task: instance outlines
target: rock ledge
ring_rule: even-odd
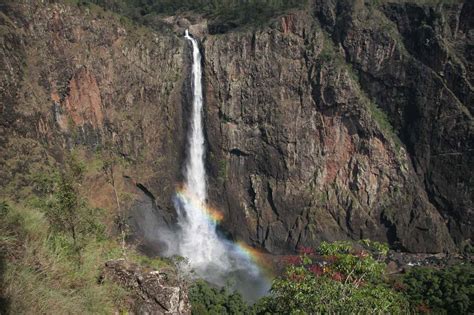
[[[134,299],[132,311],[137,314],[191,314],[191,307],[188,298],[187,289],[186,285],[177,279],[175,272],[170,269],[164,268],[157,270],[149,270],[138,265],[122,259],[105,262],[104,277],[118,283],[132,292]]]

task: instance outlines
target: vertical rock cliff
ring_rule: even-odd
[[[226,227],[237,235],[262,246],[272,252],[279,252],[302,245],[315,244],[322,240],[369,238],[383,240],[402,250],[435,252],[447,250],[472,238],[472,167],[473,163],[472,78],[472,28],[472,5],[466,3],[433,7],[414,4],[385,4],[378,7],[365,5],[361,2],[324,1],[312,3],[312,12],[293,12],[281,17],[269,27],[254,31],[241,31],[207,37],[203,43],[206,58],[208,111],[208,129],[216,204],[227,211]]]
[[[370,238],[389,242],[393,247],[408,251],[433,252],[452,250],[472,240],[473,162],[472,78],[473,6],[467,1],[456,4],[434,6],[408,3],[369,5],[360,1],[309,1],[308,10],[287,12],[263,26],[239,28],[220,34],[208,34],[205,19],[190,27],[199,30],[205,75],[206,129],[210,193],[209,202],[225,213],[222,229],[235,239],[241,239],[274,253],[290,252],[300,245],[313,245],[323,240]],[[171,223],[173,215],[172,196],[181,179],[189,101],[189,48],[182,37],[182,21],[175,17],[163,20],[168,24],[159,31],[135,26],[122,17],[96,7],[26,1],[1,3],[0,80],[0,142],[1,184],[4,192],[8,193],[28,184],[28,176],[43,164],[60,163],[64,152],[78,146],[90,151],[111,150],[128,163],[123,174],[143,191],[132,208],[131,217],[144,230],[141,236],[153,241],[154,220],[161,216]],[[103,190],[98,189],[92,196],[98,199]]]

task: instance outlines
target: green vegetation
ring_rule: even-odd
[[[97,284],[100,272],[100,268],[106,260],[121,252],[117,251],[118,245],[111,241],[107,241],[92,232],[82,236],[80,249],[69,234],[53,228],[42,210],[27,207],[17,204],[4,202],[2,208],[2,219],[0,227],[0,247],[4,254],[2,288],[2,315],[10,310],[17,314],[40,314],[53,313],[57,314],[88,313],[112,313],[115,309],[120,309],[127,293],[119,287],[111,283]]]
[[[274,280],[271,293],[268,297],[264,297],[253,306],[244,305],[241,298],[238,294],[212,288],[203,282],[196,283],[189,293],[193,308],[193,314],[346,314],[380,314],[384,313],[399,314],[405,313],[410,309],[410,305],[403,294],[394,290],[386,281],[384,260],[388,251],[388,247],[382,244],[365,240],[356,245],[348,242],[322,243],[318,250],[318,255],[323,255],[325,263],[313,261],[315,256],[311,248],[303,248],[300,256],[291,257],[287,259],[288,266],[284,274]]]
[[[302,255],[291,261],[284,275],[274,281],[271,295],[260,303],[259,313],[288,314],[328,313],[343,314],[359,313],[364,314],[380,314],[384,313],[397,314],[405,313],[409,308],[408,302],[404,296],[390,287],[386,281],[384,261],[387,249],[379,243],[365,241],[356,246],[347,242],[338,242],[331,244],[323,242],[317,252],[325,258],[326,263],[313,262],[311,249],[303,249]]]
[[[274,16],[292,8],[305,6],[306,0],[157,0],[153,1],[149,0],[89,0],[87,1],[78,1],[79,4],[83,4],[92,3],[124,15],[141,24],[153,26],[153,16],[161,14],[173,15],[180,12],[193,11],[201,14],[208,18],[216,28],[217,32],[223,31],[240,26],[250,24],[261,24],[267,21]]]
[[[119,241],[107,239],[103,223],[103,210],[91,208],[80,196],[76,185],[81,182],[85,167],[76,157],[69,157],[65,171],[35,175],[34,186],[40,198],[31,200],[27,205],[11,201],[0,201],[0,254],[1,287],[0,296],[0,313],[33,313],[109,313],[125,311],[128,292],[113,283],[98,281],[103,263],[110,259],[122,257],[123,249]],[[463,265],[441,270],[426,268],[415,268],[395,281],[390,281],[385,273],[386,267],[384,261],[388,252],[387,245],[365,240],[357,243],[346,242],[322,243],[314,254],[312,249],[302,247],[300,255],[288,258],[286,272],[274,280],[270,295],[251,306],[247,305],[238,293],[213,287],[203,281],[197,281],[190,287],[189,296],[193,309],[193,314],[295,314],[328,313],[399,314],[431,312],[438,314],[465,314],[473,311],[474,289],[474,266]],[[147,258],[127,249],[127,258],[153,268],[160,268],[167,265],[166,261]]]
[[[215,288],[202,281],[197,282],[190,288],[190,298],[193,308],[193,314],[410,314],[421,313],[448,314],[467,314],[473,312],[474,290],[474,268],[472,264],[460,265],[441,270],[430,268],[415,268],[406,274],[393,279],[387,276],[385,260],[389,248],[384,244],[367,240],[363,240],[357,243],[346,242],[322,243],[315,254],[311,248],[302,248],[299,256],[287,257],[287,270],[274,280],[270,295],[261,299],[253,306],[246,305],[239,294]]]
[[[348,242],[322,243],[317,251],[328,262],[324,264],[313,262],[311,249],[304,249],[302,255],[291,261],[285,274],[274,281],[271,295],[260,302],[260,314],[267,312],[274,314],[339,313],[386,314],[428,313],[443,314],[466,314],[474,312],[474,267],[471,263],[454,266],[441,270],[426,267],[415,268],[395,281],[385,274],[386,266],[384,262],[389,248],[383,244],[362,239],[357,245]]]
[[[192,313],[196,315],[213,314],[239,314],[248,313],[250,309],[248,305],[243,300],[241,295],[235,292],[230,292],[225,288],[218,289],[206,283],[205,281],[199,280],[192,285],[189,290],[189,297],[192,307]]]
[[[462,0],[366,0],[364,1],[366,4],[373,5],[380,5],[388,3],[415,3],[421,5],[428,5],[432,6],[444,4],[450,5],[451,4],[457,4],[462,3]]]
[[[417,306],[418,310],[430,310],[434,313],[439,314],[466,314],[474,312],[474,266],[471,264],[464,264],[451,267],[441,270],[431,268],[421,267],[415,268],[403,276],[402,280],[401,287],[413,305]]]
[[[127,310],[126,300],[129,293],[117,285],[106,280],[102,282],[98,281],[105,262],[111,259],[121,258],[125,255],[130,260],[153,268],[165,266],[165,261],[143,257],[127,247],[125,254],[122,244],[113,236],[107,235],[106,222],[110,222],[109,214],[105,210],[91,207],[78,190],[83,183],[86,166],[76,155],[72,154],[67,158],[62,170],[52,169],[28,175],[30,182],[31,195],[22,201],[7,199],[0,202],[0,286],[0,314],[31,314],[108,314]]]
[[[370,101],[367,97],[367,105],[370,112],[377,124],[393,141],[394,144],[398,152],[403,144],[402,143],[391,123],[388,116],[383,110],[378,107],[374,101]]]
[[[82,248],[87,244],[87,240],[91,235],[100,238],[104,238],[104,231],[105,227],[100,223],[100,217],[101,209],[95,209],[88,206],[85,200],[81,199],[76,185],[81,182],[85,166],[73,157],[69,162],[67,171],[59,174],[53,174],[52,181],[48,183],[42,179],[42,189],[49,195],[44,195],[42,199],[39,199],[37,205],[42,209],[49,224],[51,231],[54,235],[62,235],[62,240],[65,241],[71,240],[70,249],[79,254]],[[52,185],[48,187],[48,184]]]

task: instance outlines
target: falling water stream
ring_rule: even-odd
[[[185,38],[191,42],[193,50],[192,83],[193,94],[192,109],[188,139],[188,155],[185,168],[185,183],[179,196],[178,213],[178,222],[182,230],[182,235],[179,246],[181,255],[189,259],[190,265],[198,272],[205,272],[212,265],[225,269],[229,267],[229,262],[227,258],[225,249],[216,232],[216,222],[208,217],[205,212],[206,206],[206,177],[204,159],[205,161],[205,140],[203,132],[202,114],[203,110],[202,78],[201,57],[197,41],[188,34],[187,29]]]
[[[175,205],[178,215],[178,223],[179,227],[177,243],[174,250],[179,255],[185,257],[196,276],[217,285],[229,285],[242,293],[247,300],[254,300],[268,291],[269,285],[256,261],[252,249],[241,243],[234,243],[220,236],[216,231],[217,219],[206,203],[205,139],[203,131],[203,100],[202,77],[202,62],[198,42],[186,30],[185,37],[192,45],[193,58],[192,69],[192,87],[193,95],[192,108],[189,128],[187,158],[184,171],[185,181],[183,185],[176,194]]]

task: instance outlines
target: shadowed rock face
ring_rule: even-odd
[[[210,203],[224,212],[223,230],[233,238],[246,241],[274,253],[293,251],[298,246],[316,245],[323,240],[370,238],[388,242],[395,248],[416,252],[439,252],[452,249],[472,239],[473,200],[472,45],[472,5],[467,1],[458,5],[433,7],[414,4],[386,4],[370,8],[358,1],[311,1],[309,10],[288,13],[259,28],[238,30],[216,35],[206,35],[206,21],[191,26],[180,18],[163,19],[172,26],[160,32],[126,26],[110,13],[60,4],[40,4],[34,1],[22,1],[3,6],[0,20],[4,26],[0,43],[1,95],[0,143],[5,147],[0,156],[1,165],[10,165],[11,151],[25,149],[18,143],[31,142],[43,153],[61,161],[62,152],[83,144],[92,151],[98,148],[114,150],[129,162],[125,175],[142,185],[153,198],[146,211],[131,210],[132,222],[139,222],[141,217],[165,217],[170,224],[173,211],[172,198],[176,185],[181,179],[189,105],[189,48],[180,33],[182,24],[200,32],[205,76],[207,158]],[[146,248],[153,248],[154,237],[149,230],[136,233],[149,241]],[[2,170],[1,186],[7,186],[15,175]]]
[[[472,193],[473,135],[472,106],[473,102],[472,83],[472,16],[474,5],[467,3],[449,6],[441,10],[413,5],[388,5],[383,7],[382,11],[386,18],[383,22],[399,31],[398,43],[393,36],[381,41],[375,30],[370,30],[370,24],[363,24],[355,19],[351,30],[347,28],[341,31],[341,39],[346,55],[356,69],[360,70],[361,84],[370,97],[374,98],[389,115],[390,120],[398,132],[409,153],[415,171],[428,195],[430,202],[436,207],[446,220],[452,237],[459,243],[464,238],[472,239],[473,197]],[[401,56],[398,60],[384,59],[380,52],[391,50],[394,56]],[[357,53],[356,47],[365,46],[369,52],[367,57]],[[471,19],[467,18],[465,14],[471,14]]]
[[[403,250],[435,252],[453,249],[453,240],[458,244],[472,237],[472,150],[473,140],[471,75],[472,57],[467,46],[472,42],[472,33],[458,26],[473,24],[465,19],[469,4],[434,9],[413,4],[382,6],[378,9],[354,3],[324,1],[313,5],[314,15],[297,12],[283,17],[268,28],[252,32],[235,32],[220,36],[208,36],[203,43],[207,70],[208,125],[215,203],[226,211],[226,226],[236,236],[259,245],[272,252],[281,252],[302,245],[316,244],[322,240],[369,238],[386,241]],[[376,107],[387,113],[386,118]]]

